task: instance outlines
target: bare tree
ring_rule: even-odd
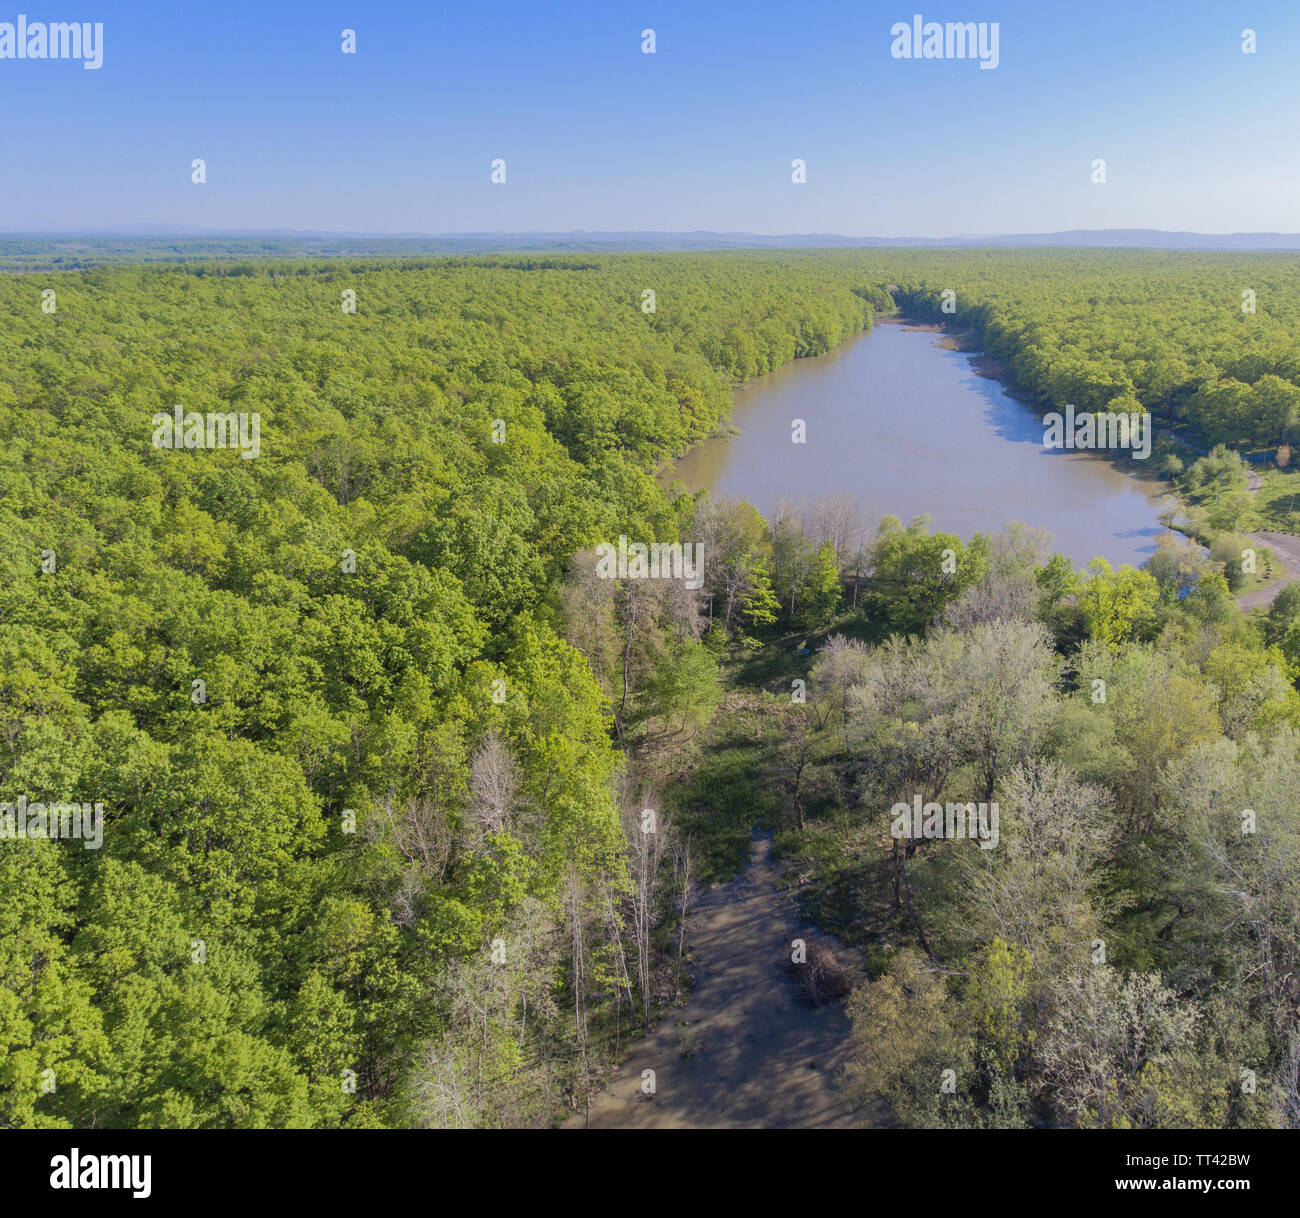
[[[689,834],[676,839],[674,850],[674,875],[677,898],[678,932],[676,969],[674,984],[674,1001],[679,998],[680,992],[686,923],[694,894],[692,875],[692,846]]]
[[[1284,1045],[1280,1073],[1275,1088],[1275,1106],[1280,1126],[1289,1129],[1300,1129],[1300,1028],[1292,1027],[1287,1033]]]
[[[1033,761],[1013,768],[1005,778],[1001,801],[998,849],[962,853],[961,884],[963,917],[952,933],[972,951],[996,938],[1027,951],[1034,977],[1044,981],[1079,967],[1102,924],[1093,893],[1114,841],[1109,795],[1102,789],[1079,781],[1071,771],[1055,763]]]
[[[1158,1123],[1156,1094],[1159,1069],[1190,1049],[1199,1013],[1193,1004],[1181,1002],[1157,974],[1125,974],[1100,963],[1062,977],[1053,985],[1052,1016],[1036,1048],[1043,1078],[1060,1107],[1077,1123],[1102,1128],[1145,1126]]]
[[[473,1079],[465,1051],[455,1044],[440,1044],[427,1045],[412,1075],[411,1085],[414,1101],[414,1121],[422,1128],[449,1129],[473,1128],[478,1122],[472,1094]]]
[[[976,767],[983,780],[981,798],[992,800],[997,779],[1009,766],[1028,757],[1034,742],[1044,729],[1054,708],[1054,691],[1058,665],[1045,630],[1039,625],[1008,621],[982,623],[965,636],[944,673],[954,708],[950,723],[958,746]],[[946,645],[943,635],[933,641],[938,648]]]
[[[407,800],[401,813],[394,812],[392,796],[388,796],[382,804],[383,821],[394,845],[409,862],[418,867],[426,878],[439,882],[443,880],[452,854],[453,836],[445,811],[438,803],[431,799],[413,797]]]
[[[637,954],[637,973],[641,996],[643,1026],[647,1026],[652,1002],[653,970],[653,931],[659,920],[662,883],[662,864],[669,847],[670,831],[668,824],[643,800],[624,802],[622,818],[628,849],[628,864],[631,887],[631,910],[634,941]]]
[[[605,692],[611,694],[616,673],[619,642],[613,614],[618,581],[598,577],[595,551],[588,549],[575,554],[561,589],[561,599],[566,641],[584,655]]]
[[[810,758],[814,727],[811,716],[806,707],[794,705],[786,713],[783,725],[784,733],[784,743],[781,754],[782,767],[787,777],[798,830],[802,832],[805,827],[804,788],[804,777]]]
[[[1028,624],[1036,618],[1040,595],[1036,578],[1036,570],[1050,555],[1051,535],[1045,530],[1013,521],[991,537],[991,559],[989,571],[980,583],[964,591],[946,610],[943,616],[944,623],[966,633],[981,624],[1007,621]]]
[[[864,550],[867,538],[865,518],[860,504],[856,497],[848,494],[821,496],[803,509],[801,515],[802,532],[815,550],[827,542],[832,546],[840,571],[849,570],[857,563]]]
[[[516,802],[519,781],[515,760],[508,746],[494,729],[486,734],[470,759],[467,816],[474,838],[480,840],[487,835],[508,831]]]
[[[631,979],[627,965],[627,955],[623,940],[623,921],[611,884],[604,883],[601,890],[606,918],[606,926],[610,949],[618,971],[617,978],[621,980],[621,993],[617,993],[615,998],[616,1018],[616,1052],[621,1025],[619,1019],[621,999],[625,995],[635,1020],[637,1007]]]
[[[642,653],[657,627],[661,592],[658,581],[630,579],[619,582],[615,593],[614,610],[620,638],[620,657],[619,664],[620,686],[614,719],[617,736],[623,737],[629,696],[634,688],[640,667],[645,661]]]
[[[574,1001],[574,1032],[578,1044],[581,1074],[579,1081],[582,1089],[586,1118],[589,1124],[591,1076],[588,1059],[588,1035],[587,1002],[588,974],[584,924],[584,912],[577,864],[573,863],[570,867],[565,896],[566,913],[569,924],[571,979]]]
[[[1005,575],[991,570],[980,583],[966,589],[942,613],[942,623],[963,632],[968,632],[980,625],[999,622],[1032,623],[1037,613],[1039,594],[1036,583],[1031,575]]]
[[[851,729],[854,700],[851,692],[866,679],[871,663],[870,651],[860,642],[838,634],[831,637],[821,651],[811,670],[811,683],[814,689],[823,695],[828,706],[838,712],[841,723],[846,758],[852,759]]]

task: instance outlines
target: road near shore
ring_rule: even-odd
[[[1243,610],[1270,605],[1289,581],[1300,580],[1300,537],[1267,531],[1246,534],[1258,544],[1272,550],[1274,554],[1274,578],[1269,584],[1237,598],[1236,603]],[[1254,498],[1264,486],[1262,476],[1251,469],[1248,473],[1247,492]]]
[[[1243,610],[1270,605],[1289,581],[1300,580],[1300,537],[1288,534],[1265,531],[1246,534],[1258,544],[1269,548],[1274,554],[1274,578],[1268,585],[1238,597],[1236,603]]]

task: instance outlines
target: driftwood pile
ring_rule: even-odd
[[[814,1007],[820,1008],[843,998],[849,993],[851,986],[849,972],[824,945],[812,941],[807,946],[804,954],[806,958],[803,963],[795,963],[787,958],[787,968],[796,985],[801,998]]]

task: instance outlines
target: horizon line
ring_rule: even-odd
[[[872,233],[855,234],[817,231],[770,233],[738,229],[665,229],[643,228],[603,229],[513,229],[421,231],[397,231],[229,227],[174,225],[145,222],[101,228],[70,227],[54,229],[24,228],[0,229],[0,240],[19,237],[85,237],[264,236],[279,235],[299,237],[393,239],[432,239],[500,237],[537,237],[712,236],[786,240],[800,238],[823,240],[944,242],[1056,236],[1076,234],[1152,234],[1181,237],[1266,237],[1279,236],[1300,238],[1300,231],[1260,230],[1239,229],[1228,232],[1206,232],[1188,229],[1165,229],[1149,226],[1057,229],[1013,232],[951,233],[940,236],[910,234],[895,236]]]

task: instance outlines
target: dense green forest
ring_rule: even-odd
[[[741,259],[533,260],[101,269],[52,278],[4,277],[3,398],[0,793],[5,800],[103,802],[103,849],[32,840],[0,842],[0,1121],[7,1125],[314,1125],[546,1119],[584,1065],[586,1016],[565,1019],[558,992],[587,970],[608,970],[607,912],[621,919],[627,879],[608,702],[593,671],[565,640],[559,581],[574,552],[617,534],[676,536],[680,516],[651,476],[662,461],[718,427],[734,380],[831,347],[867,326],[883,294],[814,262],[775,269]],[[260,452],[153,447],[155,414],[185,411],[258,414]],[[657,311],[643,312],[643,288],[657,292]]]
[[[1269,449],[1282,480],[1300,427],[1300,263],[1292,256],[995,251],[791,252],[124,264],[0,277],[0,563],[0,801],[103,803],[103,842],[0,840],[0,1126],[541,1126],[580,1106],[642,1028],[671,1010],[690,984],[680,927],[694,890],[743,863],[754,823],[774,828],[814,917],[868,954],[870,978],[854,993],[855,1087],[904,1125],[1300,1125],[1300,813],[1300,587],[1248,616],[1233,604],[1240,450]],[[655,472],[727,422],[733,384],[845,342],[895,305],[970,332],[1025,392],[1082,409],[1146,409],[1157,417],[1156,462],[1190,502],[1210,553],[1167,534],[1147,569],[1074,568],[1031,528],[963,539],[890,518],[867,537],[844,506],[825,502],[765,520],[750,506],[665,490]],[[936,801],[999,801],[1001,846],[891,837],[890,807],[917,794]],[[704,545],[702,584],[595,577],[594,548],[621,536]],[[257,417],[259,448],[157,446],[158,418],[175,411]]]
[[[1001,364],[1013,382],[1044,401],[1088,411],[1150,411],[1156,422],[1156,468],[1176,476],[1214,444],[1290,467],[1292,447],[1300,436],[1300,287],[1295,256],[1282,254],[1228,255],[1161,253],[999,251],[995,254],[936,254],[908,259],[897,296],[901,307],[911,315],[970,328],[979,347]],[[1274,518],[1292,532],[1300,528],[1300,517],[1288,507]]]

